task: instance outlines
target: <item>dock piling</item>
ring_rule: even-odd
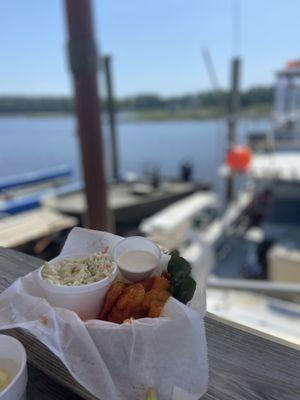
[[[69,37],[69,41],[68,45],[70,66],[74,81],[75,101],[82,160],[88,209],[87,224],[89,228],[107,231],[112,230],[107,204],[107,193],[105,172],[104,165],[104,151],[102,129],[100,119],[100,100],[98,90],[97,71],[98,73],[98,60],[97,47],[94,38],[94,32],[93,28],[91,0],[65,0],[65,7]]]

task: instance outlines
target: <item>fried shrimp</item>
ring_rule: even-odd
[[[171,285],[169,280],[165,277],[149,277],[137,283],[131,284],[126,284],[122,282],[116,282],[112,284],[106,295],[102,310],[100,314],[99,318],[111,322],[119,324],[126,322],[131,322],[135,319],[147,317],[155,318],[160,316],[165,303],[171,295]]]
[[[151,290],[154,283],[155,277],[150,277],[146,278],[139,282],[143,285],[146,292]]]
[[[142,284],[138,283],[137,283],[127,287],[124,291],[120,296],[118,300],[116,305],[119,310],[132,310],[142,303],[143,300],[145,295],[145,290]]]
[[[164,305],[164,303],[160,301],[156,300],[153,300],[150,305],[150,308],[148,313],[148,317],[155,318],[159,317],[163,309]]]
[[[126,285],[122,282],[118,282],[118,281],[112,284],[107,293],[104,302],[102,309],[99,316],[99,319],[106,319],[107,316],[112,309],[121,294],[124,290]]]
[[[119,310],[116,306],[113,306],[113,307],[109,313],[107,319],[109,322],[113,322],[116,323],[121,324],[126,318],[123,311]]]
[[[152,289],[159,291],[170,291],[171,289],[171,284],[169,280],[164,277],[154,277],[154,281],[152,287]]]
[[[164,291],[160,291],[153,289],[151,290],[145,294],[142,304],[143,307],[146,312],[148,312],[152,301],[155,300],[165,303],[170,296],[171,295],[170,292],[163,290]]]

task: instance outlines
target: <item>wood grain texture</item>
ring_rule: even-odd
[[[28,375],[27,398],[29,400],[80,400],[83,398],[68,390],[63,386],[55,382],[45,374],[32,366],[28,364]]]
[[[299,347],[286,344],[255,331],[226,322],[212,315],[208,315],[205,320],[206,325],[210,374],[209,390],[202,400],[295,400],[300,399],[300,351]],[[23,342],[27,350],[30,365],[29,372],[28,398],[32,400],[43,399],[68,399],[72,400],[83,399],[93,400],[96,398],[88,393],[78,384],[74,380],[59,360],[43,345],[33,337],[19,330],[8,331]],[[33,270],[41,265],[41,261],[33,257],[7,249],[0,249],[0,292],[17,278]]]
[[[212,316],[208,316],[205,321],[206,325],[210,372],[210,382],[208,394],[204,396],[205,400],[212,399],[233,400],[248,399],[293,400],[300,399],[300,350],[288,345],[284,345],[272,340],[264,338],[249,329],[250,333],[243,329],[239,329],[228,323],[224,323]]]
[[[9,247],[16,247],[24,244],[30,241],[39,239],[46,236],[74,226],[78,223],[77,218],[66,216],[58,212],[42,206],[41,208],[20,213],[20,214],[5,217],[0,220],[0,246],[8,248]]]
[[[71,377],[59,360],[44,346],[33,337],[24,331],[18,330],[11,330],[9,331],[1,331],[0,334],[8,334],[15,337],[21,341],[26,349],[29,363],[28,370],[28,379],[27,396],[29,400],[61,400],[65,399],[72,400],[78,400],[84,398],[77,394],[72,390],[68,390],[64,382],[64,372],[70,381],[70,387],[75,384],[80,387]],[[0,248],[0,293],[19,277],[25,275],[42,265],[43,261],[31,256],[22,253],[7,249]]]

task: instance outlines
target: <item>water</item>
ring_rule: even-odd
[[[216,184],[218,180],[218,168],[224,159],[226,148],[226,125],[224,121],[193,121],[195,120],[156,122],[151,121],[139,122],[130,122],[121,117],[118,123],[120,165],[121,173],[124,174],[129,171],[142,175],[155,169],[159,170],[164,176],[173,178],[178,176],[180,164],[185,161],[192,162],[194,169],[194,177],[203,181],[210,181]],[[14,175],[29,171],[34,171],[67,163],[73,170],[75,179],[81,177],[80,160],[75,120],[73,116],[38,117],[16,116],[0,117],[0,178]],[[268,128],[268,121],[263,119],[256,120],[243,120],[240,124],[240,141],[244,143],[247,132],[251,130]],[[106,161],[108,174],[110,178],[109,145],[108,128],[104,127],[107,159]]]

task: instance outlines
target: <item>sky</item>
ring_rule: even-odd
[[[113,68],[115,93],[119,97],[141,93],[155,93],[165,96],[192,93],[212,89],[202,58],[202,48],[209,48],[221,87],[225,89],[229,86],[229,60],[238,52],[243,59],[242,82],[242,89],[257,85],[268,85],[274,83],[274,72],[282,67],[288,59],[300,58],[300,2],[293,0],[94,0],[93,4],[96,39],[101,53],[113,54]],[[0,71],[0,95],[70,95],[72,91],[72,81],[67,67],[66,48],[66,30],[63,0],[0,0],[0,52],[1,56]],[[239,4],[240,13],[239,48],[234,45],[233,12],[235,2]]]

